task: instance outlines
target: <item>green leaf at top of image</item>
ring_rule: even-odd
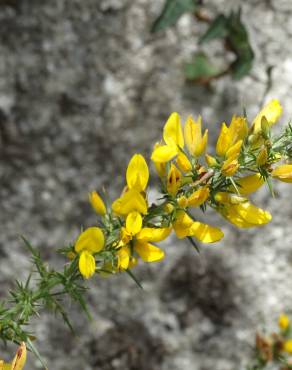
[[[186,64],[184,70],[185,75],[188,80],[196,81],[200,80],[204,81],[216,76],[221,72],[218,67],[212,64],[208,58],[204,53],[199,53],[194,55],[193,60],[192,62]]]
[[[196,10],[198,1],[196,0],[166,0],[165,4],[161,13],[157,19],[155,20],[151,29],[151,32],[156,32],[167,28],[175,24],[180,17],[185,13],[189,12],[193,12]]]
[[[220,14],[210,23],[209,27],[205,33],[200,37],[199,42],[201,44],[205,43],[217,38],[223,38],[227,36],[228,34],[228,19],[225,15],[221,14]]]
[[[235,79],[239,79],[243,77],[248,74],[252,67],[254,57],[254,53],[250,44],[249,39],[248,33],[245,26],[241,20],[241,12],[240,10],[237,12],[231,12],[231,13],[228,19],[228,34],[227,41],[230,47],[236,55],[237,57],[235,61],[231,66],[232,75]]]

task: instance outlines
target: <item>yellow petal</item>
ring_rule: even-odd
[[[89,201],[91,204],[91,205],[97,213],[97,214],[104,215],[106,214],[106,209],[105,205],[103,201],[99,195],[96,191],[92,191],[94,192],[89,193]]]
[[[206,186],[204,186],[195,191],[187,200],[188,200],[188,206],[191,207],[198,207],[201,205],[208,199],[210,192],[209,188]]]
[[[232,143],[232,138],[230,134],[229,130],[225,123],[223,123],[221,129],[217,142],[216,147],[216,152],[218,156],[225,156],[225,155],[227,151],[230,147]]]
[[[288,328],[290,324],[290,322],[289,317],[285,314],[281,314],[278,319],[278,325],[281,330],[286,331]]]
[[[202,138],[202,133],[201,124],[202,120],[200,115],[197,120],[196,123],[190,115],[187,120],[184,127],[184,134],[186,145],[190,154],[197,157],[201,155],[205,150],[207,144],[208,134],[208,130],[205,130],[204,136]]]
[[[292,339],[289,339],[285,341],[283,347],[284,352],[286,352],[290,354],[292,354]]]
[[[134,212],[129,213],[126,219],[126,229],[130,234],[135,235],[142,229],[142,218],[141,214],[136,211],[132,211]]]
[[[154,162],[160,163],[164,163],[169,161],[175,157],[178,153],[178,150],[176,146],[172,145],[163,145],[153,150],[151,158]]]
[[[232,160],[237,159],[240,153],[241,148],[242,144],[242,140],[240,140],[237,142],[228,149],[226,153],[226,157],[227,159]]]
[[[217,161],[213,156],[206,154],[205,157],[205,159],[209,167],[213,167],[217,165]]]
[[[221,170],[223,176],[230,177],[234,175],[237,171],[239,167],[239,164],[237,160],[232,160],[232,157],[230,161],[229,159],[225,161],[224,160]]]
[[[258,114],[254,120],[252,125],[253,133],[257,133],[261,131],[261,125],[262,117],[266,117],[267,122],[270,126],[276,123],[282,114],[282,108],[278,100],[274,99],[269,102]]]
[[[143,228],[137,235],[137,240],[153,242],[159,242],[167,238],[171,232],[171,227],[167,227],[169,228]]]
[[[264,183],[265,182],[263,177],[262,177],[260,173],[255,174],[243,177],[240,178],[236,180],[237,188],[240,194],[243,195],[248,195],[254,192],[260,188]],[[235,191],[235,190],[232,186],[232,190]]]
[[[264,146],[263,146],[258,154],[257,159],[256,157],[256,162],[258,166],[262,166],[266,164],[268,160],[268,152],[266,147]]]
[[[127,215],[131,212],[136,211],[142,214],[146,214],[147,212],[147,203],[144,197],[137,190],[133,189],[132,189],[123,194],[120,198],[113,202],[112,207],[113,211],[118,214],[126,216]]]
[[[135,154],[131,159],[128,165],[126,173],[126,178],[129,189],[135,189],[140,192],[145,190],[145,187],[146,189],[149,178],[149,172],[147,164],[143,156],[139,154]]]
[[[280,165],[273,170],[271,175],[281,181],[291,183],[292,181],[292,164],[282,164],[284,165]]]
[[[87,279],[91,277],[94,274],[96,265],[95,258],[86,250],[85,250],[81,252],[79,259],[79,270],[83,277]]]
[[[27,355],[26,346],[24,342],[22,342],[19,347],[13,360],[11,366],[11,370],[22,370],[25,364]],[[3,370],[9,369],[9,364],[8,367],[5,367],[5,364]]]
[[[255,225],[247,222],[239,215],[233,207],[229,206],[230,207],[218,208],[217,210],[222,216],[232,224],[235,226],[237,226],[239,228],[248,228],[255,227]]]
[[[134,246],[135,250],[144,262],[156,262],[162,260],[164,257],[164,251],[157,247],[153,245],[146,242],[141,241],[137,241]]]
[[[238,141],[239,140],[243,140],[247,137],[248,133],[248,127],[247,122],[245,117],[239,116],[233,116],[230,124],[229,129],[232,139],[232,143],[234,143]]]
[[[237,205],[234,205],[234,209],[243,220],[251,224],[256,225],[262,225],[267,223],[271,221],[272,217],[270,213],[259,208],[248,202],[244,202]]]
[[[117,253],[118,259],[118,266],[120,269],[127,270],[129,266],[131,253],[130,254],[130,250],[128,246],[123,246],[125,247],[120,248]]]
[[[177,211],[176,219],[173,223],[173,227],[177,237],[180,239],[184,238],[187,236],[189,236],[190,230],[191,227],[194,221],[193,220],[187,213],[183,211],[179,211],[178,213]]]
[[[175,195],[178,191],[181,185],[182,174],[180,172],[172,162],[168,175],[167,182],[167,190],[170,194]]]
[[[191,226],[189,236],[193,236],[195,237],[203,243],[211,243],[219,241],[224,235],[222,231],[218,228],[199,222],[195,221]]]
[[[166,170],[166,163],[168,160],[164,162],[155,162],[154,160],[154,164],[157,172],[160,178],[161,177],[165,177],[167,173]],[[161,144],[157,143],[154,146],[154,150],[159,148],[160,146],[161,148]],[[177,148],[175,148],[175,156],[177,152]]]
[[[191,163],[188,158],[183,152],[179,152],[179,153],[176,160],[178,167],[184,172],[188,172],[192,170],[192,166]]]
[[[184,141],[182,129],[179,114],[175,112],[171,114],[166,123],[163,130],[163,136],[164,140],[167,145],[171,146],[175,145],[181,147],[179,148],[183,148],[184,144]]]
[[[97,227],[90,227],[80,234],[75,244],[75,251],[78,253],[82,251],[82,250],[86,250],[91,253],[96,253],[103,249],[104,243],[104,237],[103,233],[101,229]]]

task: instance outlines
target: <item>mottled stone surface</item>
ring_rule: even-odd
[[[291,117],[292,59],[290,49],[292,33],[292,5],[290,0],[240,2],[257,57],[252,73],[238,83],[227,77],[214,83],[210,89],[185,83],[182,70],[183,65],[197,49],[196,39],[203,27],[186,14],[174,28],[156,35],[149,34],[151,23],[160,11],[163,0],[42,0],[7,0],[0,2],[0,254],[0,297],[5,296],[15,277],[25,278],[29,264],[27,253],[18,237],[21,233],[41,249],[43,257],[52,264],[60,265],[55,249],[76,238],[80,225],[89,226],[96,220],[87,202],[87,191],[106,186],[112,196],[116,196],[123,186],[125,167],[131,155],[138,151],[149,156],[152,144],[160,137],[164,122],[170,112],[176,110],[184,116],[202,114],[211,132],[213,142],[222,120],[229,120],[233,113],[241,113],[244,105],[252,119],[263,101],[273,97],[280,99],[284,107],[283,124]],[[72,316],[78,336],[73,336],[54,316],[45,314],[33,323],[39,349],[51,369],[62,370],[157,370],[243,370],[250,356],[256,327],[272,327],[279,312],[290,309],[292,299],[291,276],[292,272],[291,187],[280,183],[276,187],[277,198],[272,200],[265,188],[255,198],[256,203],[270,210],[274,217],[270,225],[258,230],[238,231],[213,214],[201,217],[223,226],[226,238],[217,245],[204,247],[199,257],[187,243],[173,239],[164,243],[168,258],[160,264],[139,267],[136,272],[143,284],[144,291],[139,290],[126,275],[93,281],[88,299],[93,315],[93,321],[89,323],[77,307],[71,306]],[[220,43],[215,42],[205,47],[206,52],[223,63],[228,56],[222,55]],[[238,7],[239,1],[211,0],[212,11]],[[34,357],[30,355],[28,368],[34,370],[40,367]],[[273,66],[271,87],[267,89],[267,69]]]

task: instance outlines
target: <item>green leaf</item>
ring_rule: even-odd
[[[219,14],[213,21],[210,25],[206,32],[200,37],[199,42],[201,44],[205,43],[217,38],[222,38],[226,37],[228,33],[228,29],[227,27],[228,23],[228,19],[223,14]]]
[[[254,53],[250,44],[249,39],[248,33],[245,26],[241,20],[241,14],[240,9],[237,13],[233,12],[230,15],[228,19],[228,34],[227,41],[232,51],[236,54],[236,58],[235,62],[231,66],[232,75],[236,79],[240,79],[249,73],[252,67],[254,57]]]
[[[154,22],[151,29],[151,32],[156,32],[167,28],[174,25],[183,14],[189,12],[194,12],[197,7],[197,0],[166,0],[163,10],[159,16]]]
[[[184,70],[186,78],[189,80],[193,80],[194,81],[202,79],[208,79],[213,77],[219,74],[220,70],[210,62],[207,56],[203,53],[199,53],[194,56],[194,58],[192,62],[185,65],[185,70]]]

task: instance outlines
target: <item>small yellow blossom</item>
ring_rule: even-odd
[[[290,354],[292,354],[292,339],[289,339],[285,341],[283,345],[283,349],[285,353],[286,352]]]
[[[135,211],[136,211],[142,214],[146,214],[147,212],[147,203],[145,197],[138,191],[134,189],[129,189],[131,190],[126,191],[122,196],[112,203],[112,210],[117,214],[125,216],[129,214],[130,212]]]
[[[144,158],[141,154],[135,154],[131,159],[128,165],[126,173],[126,177],[128,188],[137,190],[139,192],[144,191],[147,186],[147,185],[149,178],[149,172],[147,164]]]
[[[241,195],[248,195],[254,192],[260,188],[265,182],[263,177],[262,177],[260,173],[257,173],[252,175],[246,176],[236,179],[237,189]],[[232,185],[231,190],[235,192],[236,190]]]
[[[79,260],[79,270],[83,277],[84,277],[87,279],[91,277],[94,274],[96,266],[95,257],[94,259],[93,255],[86,250],[83,250],[80,255]]]
[[[141,214],[136,211],[133,211],[127,215],[126,222],[126,229],[130,234],[135,235],[140,232],[140,231],[142,228],[142,218]]]
[[[273,170],[272,173],[271,173],[274,178],[276,178],[281,181],[289,183],[292,183],[292,164],[282,164],[284,165],[280,165]]]
[[[268,159],[268,152],[266,147],[264,146],[263,146],[260,151],[257,157],[256,162],[258,166],[263,166],[267,163]]]
[[[154,164],[154,165],[159,176],[160,177],[162,178],[166,176],[167,173],[166,168],[166,164],[167,160],[162,162],[157,162],[153,160]],[[156,143],[154,146],[154,151],[160,147],[163,146],[159,143]]]
[[[202,130],[201,126],[202,122],[201,116],[199,116],[197,121],[194,121],[192,117],[188,117],[184,127],[184,134],[186,145],[190,154],[196,157],[199,157],[205,150],[207,145],[208,135],[208,130],[206,129],[204,133],[204,135],[202,135]]]
[[[184,140],[179,114],[175,112],[171,114],[164,127],[163,134],[163,138],[166,145],[160,145],[154,149],[151,158],[154,162],[163,163],[167,162],[177,156],[179,152],[179,148],[183,149],[184,145]]]
[[[178,166],[180,170],[184,172],[188,172],[192,170],[192,165],[190,161],[187,156],[183,152],[179,152],[179,153],[176,160]]]
[[[285,314],[281,314],[278,319],[278,325],[281,330],[286,331],[288,328],[290,324],[290,322],[289,317]]]
[[[217,164],[217,160],[212,156],[208,154],[206,154],[205,157],[206,163],[207,163],[209,167],[215,167]]]
[[[96,212],[98,214],[102,215],[102,216],[106,214],[106,209],[105,205],[103,201],[99,195],[96,191],[92,191],[94,192],[89,193],[89,201]]]
[[[172,163],[168,174],[167,181],[167,190],[170,194],[175,195],[178,191],[181,185],[182,174],[180,172],[174,164]]]
[[[83,232],[81,233],[76,242],[74,247],[76,252],[79,253],[84,250],[88,251],[90,253],[96,253],[102,250],[104,246],[104,237],[103,233],[101,229],[97,227],[90,227]]]
[[[174,223],[173,222],[173,227],[177,237],[180,239],[184,238],[188,236],[194,236],[199,240],[204,243],[212,243],[217,241],[221,239],[224,235],[220,229],[197,221],[193,221],[193,220],[187,213],[183,211],[178,211],[176,219]]]
[[[198,207],[204,203],[208,199],[210,192],[208,185],[200,188],[193,193],[187,198],[188,206],[191,207]]]
[[[270,213],[259,208],[250,203],[247,198],[242,197],[222,192],[216,193],[215,200],[222,205],[218,207],[217,211],[225,218],[230,222],[236,226],[240,228],[244,228],[257,227],[265,224],[271,221],[272,217]]]
[[[235,159],[236,160],[230,159],[232,160],[227,160],[223,162],[223,164],[221,168],[222,175],[228,177],[230,177],[234,175],[237,171],[239,167],[239,164],[237,160]]]
[[[264,106],[264,107],[258,114],[255,118],[252,125],[252,131],[255,135],[261,131],[262,127],[261,122],[262,124],[262,118],[265,117],[269,125],[270,126],[276,123],[282,114],[282,107],[279,102],[279,101],[275,99],[273,100],[272,100]]]

